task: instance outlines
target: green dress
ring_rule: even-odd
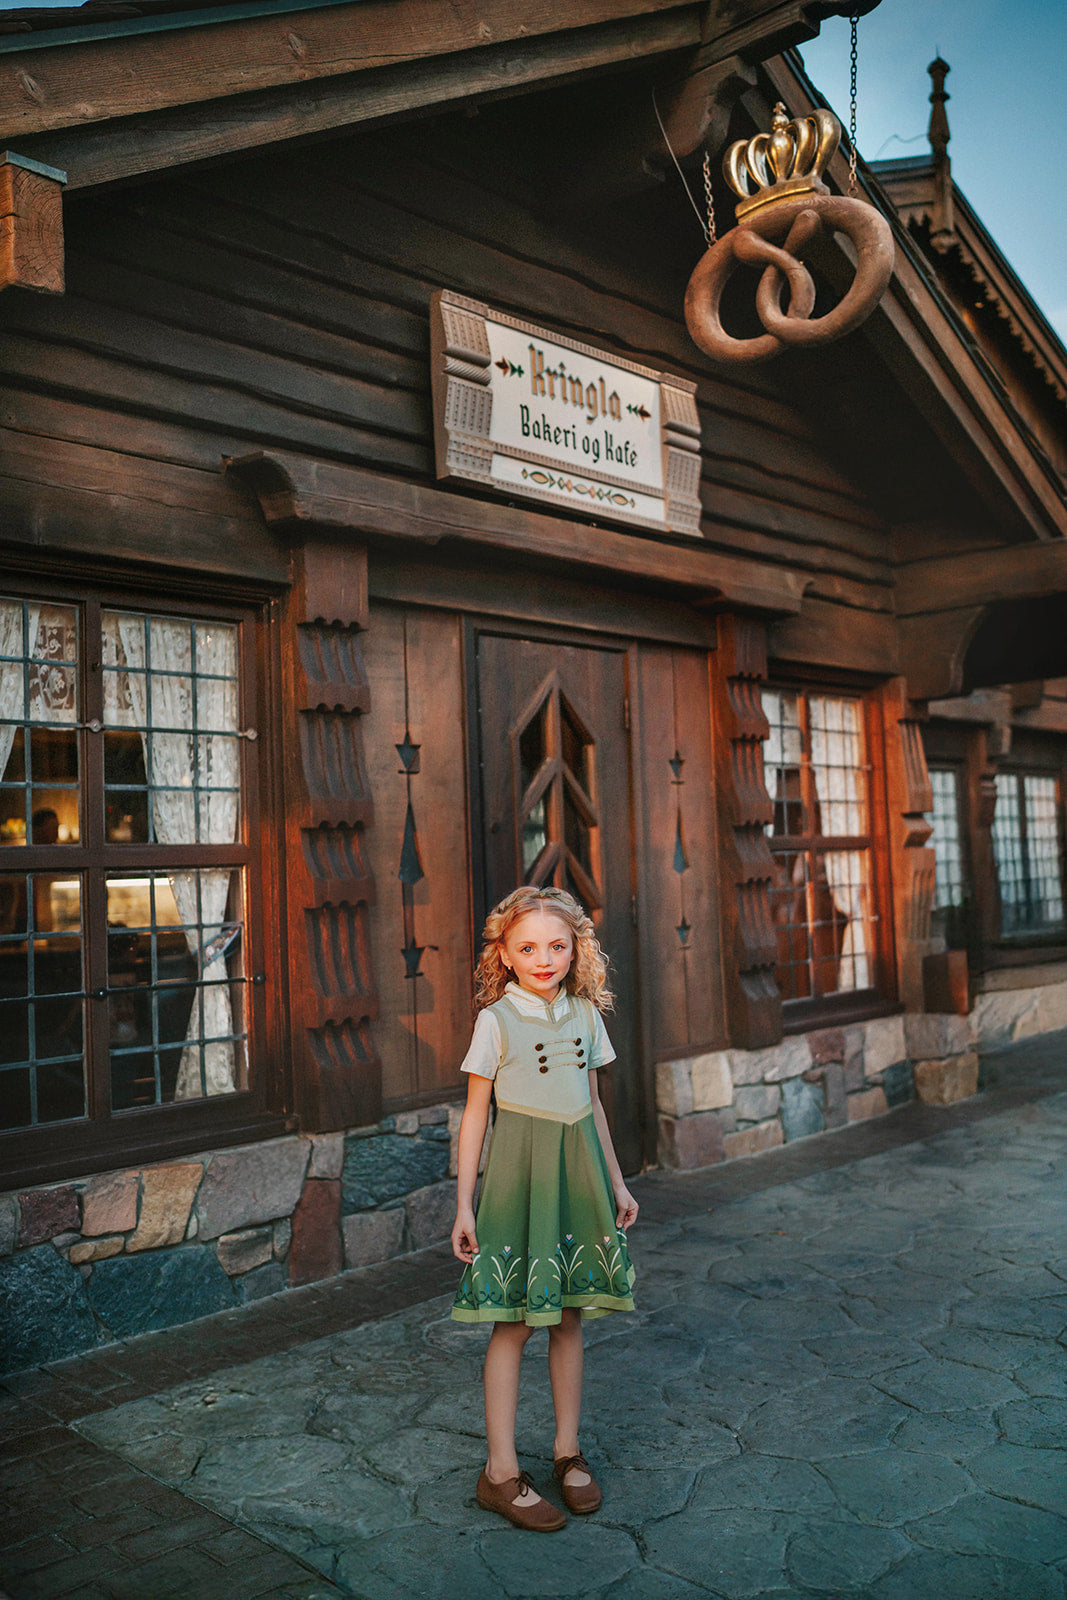
[[[624,1233],[615,1225],[616,1207],[591,1105],[586,1068],[602,1030],[591,1003],[571,997],[556,1020],[547,1002],[537,1016],[520,1009],[507,994],[490,1008],[500,1033],[501,1055],[495,1078],[497,1113],[475,1218],[479,1251],[464,1271],[451,1313],[460,1322],[523,1321],[529,1325],[558,1324],[564,1307],[578,1307],[584,1319],[633,1308],[633,1274]]]

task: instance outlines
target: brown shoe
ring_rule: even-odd
[[[584,1456],[577,1454],[555,1460],[553,1472],[560,1485],[561,1495],[568,1510],[577,1515],[588,1514],[598,1509],[602,1503],[602,1494],[592,1475]],[[565,1482],[567,1473],[574,1468],[587,1474],[590,1481],[583,1485],[570,1485]]]
[[[525,1472],[500,1484],[493,1484],[483,1469],[479,1477],[476,1489],[476,1499],[482,1507],[499,1513],[518,1527],[532,1531],[554,1531],[564,1526],[567,1519],[563,1512],[542,1498],[529,1505],[520,1504],[520,1498],[527,1488],[536,1491],[529,1475]]]

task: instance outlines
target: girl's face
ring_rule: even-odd
[[[502,950],[505,962],[513,971],[520,985],[548,1001],[555,999],[572,963],[574,952],[574,940],[567,923],[558,915],[541,908],[524,914],[514,922],[502,941]]]

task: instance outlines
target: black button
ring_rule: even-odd
[[[543,1074],[548,1072],[548,1068],[546,1064],[539,1067],[539,1071]]]
[[[546,1057],[543,1055],[538,1057],[538,1060],[542,1063],[546,1062]]]
[[[543,1043],[537,1043],[535,1046],[535,1050],[540,1051],[544,1049]]]
[[[580,1038],[575,1038],[573,1042],[576,1046],[580,1045],[581,1041]]]

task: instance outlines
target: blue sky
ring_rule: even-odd
[[[867,160],[925,153],[931,82],[925,68],[938,52],[952,67],[946,83],[953,178],[1063,341],[1067,342],[1067,187],[1062,161],[1063,92],[1067,77],[1067,3],[1063,0],[881,0],[880,6],[859,21],[858,148]],[[823,24],[820,37],[802,50],[806,69],[847,127],[849,91],[849,22],[835,17]]]

